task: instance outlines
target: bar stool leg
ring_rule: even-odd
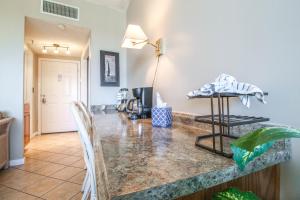
[[[86,170],[86,174],[82,185],[81,192],[84,192],[85,187],[86,187],[88,177],[88,173]]]
[[[90,180],[88,172],[86,176],[87,177],[86,182],[84,186],[83,194],[82,196],[82,200],[87,200],[91,192],[91,187]]]

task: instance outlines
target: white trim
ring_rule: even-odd
[[[72,7],[73,8],[78,9],[78,19],[70,18],[72,17],[67,17],[51,13],[45,12],[43,10],[43,2],[44,0],[41,0],[40,11],[40,13],[49,15],[58,17],[67,19],[75,21],[79,21],[80,17],[80,8],[76,6],[68,4],[63,3],[61,2],[50,0],[46,0],[47,1],[58,4],[63,5],[68,7]]]
[[[25,159],[23,158],[20,159],[12,160],[9,161],[9,166],[14,166],[23,165],[25,163]]]
[[[38,131],[34,132],[30,137],[30,139],[34,138],[36,136],[40,135],[40,132]]]
[[[42,62],[41,58],[38,58],[38,92],[37,90],[38,94],[38,103],[37,101],[38,105],[38,132],[42,133],[41,132],[41,120],[42,122],[41,117],[41,73],[42,75],[41,70],[41,60]]]
[[[33,132],[33,107],[34,107],[33,103],[34,95],[32,92],[32,88],[34,88],[34,81],[33,83],[34,77],[34,55],[32,50],[25,44],[24,59],[24,88],[24,100],[23,98],[24,103],[22,104],[26,104],[25,103],[29,104],[30,110],[29,109],[30,115],[30,132],[29,130],[30,137],[32,136]],[[30,87],[29,91],[30,93],[28,98],[27,94],[27,91],[28,87]],[[26,95],[26,99],[25,97]]]
[[[80,80],[79,73],[81,66],[81,62],[76,60],[67,60],[61,59],[43,58],[39,58],[38,61],[38,131],[36,131],[40,134],[38,135],[42,135],[42,126],[41,109],[41,79],[42,71],[41,62],[44,61],[65,62],[70,63],[68,62],[76,63],[77,65],[77,102],[79,98],[78,88],[80,87],[79,85]]]
[[[89,66],[88,75],[87,73],[88,78],[86,83],[84,83],[87,88],[87,94],[86,98],[87,100],[86,105],[88,109],[89,110],[90,110],[90,106],[91,94],[90,96],[91,90],[91,70],[91,37],[90,35],[87,43],[85,46],[83,51],[82,52],[81,58],[80,75],[80,88],[79,86],[80,94],[80,98],[79,96],[80,101],[82,101],[81,97],[82,97],[81,91],[82,87],[82,70],[83,62],[88,60],[87,59],[89,56],[89,63],[85,62],[85,67]]]
[[[90,110],[91,102],[91,84],[92,86],[91,82],[92,78],[91,80],[92,63],[92,55],[91,48],[92,50],[91,35],[90,38],[89,38],[87,47],[88,51],[89,63],[88,62],[89,69],[88,80],[87,85],[88,83],[88,95],[87,100],[88,98],[87,107],[88,105],[88,110]]]

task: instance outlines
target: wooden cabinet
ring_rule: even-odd
[[[5,119],[0,119],[0,169],[4,168],[2,167],[6,168],[8,167],[9,155],[9,131],[10,125],[12,121],[12,118],[3,118]]]
[[[28,144],[30,140],[30,108],[29,104],[25,104],[24,107],[24,146]]]
[[[259,171],[239,178],[204,190],[198,192],[184,197],[179,198],[176,200],[193,200],[212,199],[213,194],[224,190],[230,187],[235,187],[242,191],[251,191],[255,193],[260,199],[265,200],[280,200],[280,166],[279,164],[264,169],[264,170]]]

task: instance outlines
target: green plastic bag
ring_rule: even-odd
[[[248,163],[269,150],[272,146],[276,140],[291,138],[300,138],[300,130],[296,129],[289,128],[275,127],[269,127],[267,128],[262,128],[252,132],[248,133],[240,138],[232,142],[230,146],[233,153],[233,158],[236,163],[241,170],[245,170],[244,169]]]

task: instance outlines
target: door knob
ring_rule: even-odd
[[[46,103],[46,99],[45,95],[42,95],[42,100],[41,100],[44,105]]]

